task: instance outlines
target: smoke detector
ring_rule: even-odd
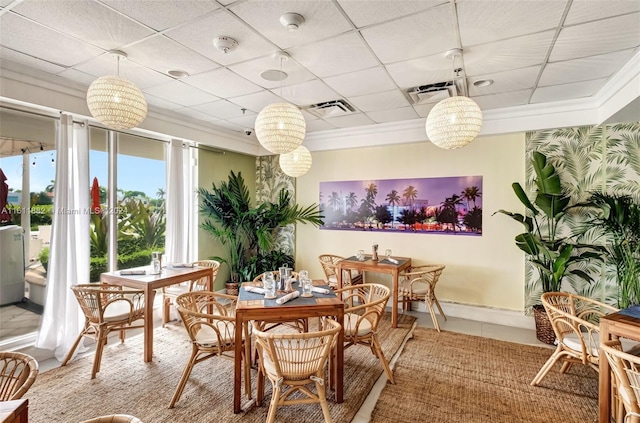
[[[280,23],[290,31],[294,31],[298,29],[300,25],[306,21],[303,16],[297,13],[285,13],[279,19]]]
[[[234,49],[238,44],[236,40],[230,37],[224,36],[221,36],[214,38],[213,43],[216,48],[220,50],[225,54]]]

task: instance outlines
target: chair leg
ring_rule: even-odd
[[[108,332],[102,329],[99,329],[97,338],[95,356],[92,370],[91,379],[95,379],[96,373],[100,371],[100,367],[104,348],[107,342],[107,338]]]
[[[440,315],[445,319],[443,320],[447,321],[447,318],[445,314],[442,309],[441,304],[440,306],[439,302],[435,296],[434,295],[433,300],[438,308]]]
[[[436,314],[431,301],[426,301],[426,304],[429,310],[432,320],[435,329],[439,332],[441,331],[439,325]]]
[[[267,418],[267,423],[274,423],[275,419],[276,412],[281,395],[281,385],[277,383],[272,381],[272,398],[271,400]]]
[[[324,418],[326,423],[332,423],[332,421],[329,410],[326,396],[325,387],[318,382],[314,382],[317,390],[319,400],[323,413]]]
[[[372,345],[375,351],[375,353],[381,362],[388,379],[391,384],[395,384],[395,381],[387,360],[384,355],[381,348],[377,337],[377,333],[374,333],[372,337]]]
[[[88,328],[86,326],[85,328],[79,335],[76,339],[74,343],[62,362],[61,367],[66,365],[73,355],[78,346],[80,341],[87,332]]]
[[[551,369],[556,362],[564,355],[563,351],[558,347],[547,361],[542,367],[534,378],[530,384],[533,386],[537,386]]]
[[[245,394],[249,400],[252,398],[251,379],[251,375],[250,371],[251,367],[250,356],[250,350],[251,349],[247,348],[242,351],[242,362],[244,367],[244,371],[245,387],[244,385]],[[247,357],[247,352],[249,352],[249,357]]]
[[[170,312],[171,302],[170,298],[166,297],[165,297],[163,301],[163,306],[162,323],[162,327],[166,327],[164,325],[170,321]]]
[[[179,400],[181,396],[195,364],[196,358],[198,351],[197,347],[193,346],[191,356],[188,363],[183,372],[181,378],[172,398],[169,407],[170,409],[174,407],[175,403]]]

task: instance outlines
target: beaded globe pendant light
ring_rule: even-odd
[[[306,147],[301,145],[293,151],[289,153],[280,155],[279,162],[282,171],[289,176],[294,177],[298,177],[307,173],[311,167],[312,163],[312,155]]]
[[[292,104],[283,102],[271,104],[263,108],[258,115],[255,122],[255,130],[257,139],[262,146],[269,151],[276,154],[285,154],[293,151],[301,145],[306,133],[306,122],[299,108]],[[280,74],[285,75],[282,71],[282,62],[288,59],[289,55],[283,52],[274,54],[274,58],[280,58]],[[282,77],[280,90],[282,95]]]
[[[467,96],[456,96],[445,99],[436,104],[430,112],[426,121],[426,132],[430,141],[438,147],[446,149],[454,149],[466,146],[477,136],[482,126],[482,113],[478,105]],[[463,49],[453,49],[446,52],[446,57],[453,60],[454,80],[453,86],[455,91],[455,79],[459,77],[459,73],[463,68],[455,68],[455,58],[461,55]],[[462,85],[466,95],[466,78],[463,74]]]
[[[87,104],[92,116],[107,127],[118,130],[129,129],[139,125],[145,119],[147,112],[147,103],[142,91],[130,81],[119,76],[119,69],[120,59],[128,57],[125,53],[116,49],[108,52],[118,58],[117,75],[109,75],[100,77],[92,82],[87,92]]]

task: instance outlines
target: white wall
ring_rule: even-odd
[[[317,257],[326,252],[350,257],[360,248],[368,252],[373,242],[377,242],[382,251],[390,247],[395,255],[411,257],[414,264],[439,263],[447,265],[437,288],[438,298],[446,301],[520,311],[524,309],[524,254],[515,246],[514,237],[522,227],[506,216],[491,214],[497,210],[524,211],[512,190],[511,182],[524,182],[524,133],[507,135],[479,137],[467,147],[456,150],[442,150],[427,142],[366,148],[313,152],[313,166],[308,174],[297,179],[297,202],[303,206],[318,202],[319,182],[328,181],[434,177],[476,175],[483,176],[482,198],[483,212],[483,235],[478,237],[428,234],[392,233],[320,230],[308,225],[297,224],[296,249],[296,269],[309,269],[312,276],[319,278],[323,276]],[[366,280],[390,282],[390,276],[369,274]]]

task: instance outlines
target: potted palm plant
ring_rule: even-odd
[[[529,199],[521,185],[516,182],[512,184],[513,191],[526,209],[526,215],[502,210],[495,212],[504,214],[521,223],[526,230],[515,237],[516,246],[525,252],[529,261],[538,271],[542,292],[554,292],[561,291],[563,279],[567,274],[573,274],[589,282],[593,281],[590,275],[575,266],[581,261],[600,257],[595,247],[577,244],[573,240],[573,236],[561,237],[559,227],[572,208],[569,197],[563,192],[560,178],[554,166],[548,162],[546,156],[539,152],[533,152],[532,163],[536,176],[534,181],[536,186],[535,198],[533,202]],[[555,336],[542,305],[537,304],[533,306],[537,337],[543,342],[551,344],[555,343]]]
[[[231,278],[229,290],[236,290],[241,281],[251,280],[257,275],[273,268],[262,268],[267,265],[272,266],[271,260],[257,260],[253,257],[282,257],[275,245],[275,238],[280,228],[297,222],[308,223],[318,226],[323,224],[322,217],[318,205],[314,204],[305,208],[293,203],[291,194],[284,189],[279,192],[278,202],[265,202],[257,206],[252,205],[248,189],[241,174],[231,171],[228,180],[217,184],[213,183],[211,191],[200,187],[200,212],[207,217],[202,227],[221,243],[227,249],[227,257],[211,257],[226,264],[230,267]]]

